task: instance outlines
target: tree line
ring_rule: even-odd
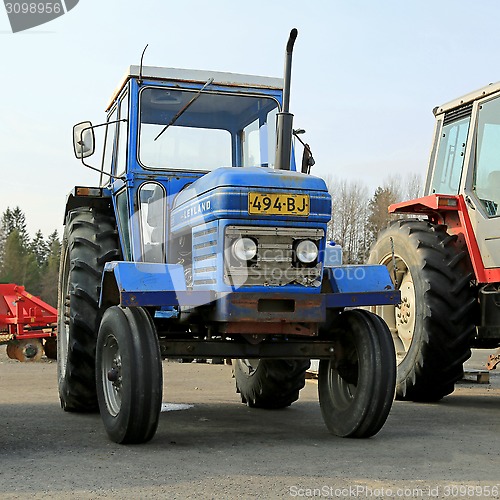
[[[400,218],[402,216],[387,213],[389,205],[421,196],[422,188],[422,178],[416,174],[410,174],[405,177],[397,176],[388,177],[376,189],[370,197],[368,187],[362,181],[356,180],[351,181],[329,177],[326,181],[330,193],[332,197],[332,218],[329,224],[327,237],[341,246],[343,250],[343,262],[347,264],[360,264],[366,262],[371,246],[375,241],[379,232],[387,226],[390,221]]]
[[[58,274],[61,249],[61,244],[57,230],[53,231],[46,239],[39,229],[32,239],[28,233],[26,226],[26,218],[24,212],[18,207],[12,209],[8,207],[2,215],[0,223],[0,283],[13,283],[24,286],[29,293],[40,297],[49,304],[56,307],[57,303]]]

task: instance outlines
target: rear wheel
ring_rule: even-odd
[[[379,237],[370,252],[369,263],[384,264],[402,295],[402,304],[397,306],[379,306],[374,309],[388,324],[395,346],[398,366],[397,377],[397,398],[418,401],[437,401],[454,390],[454,385],[463,375],[463,364],[470,356],[470,341],[475,331],[474,307],[476,302],[470,286],[472,275],[468,267],[466,252],[457,245],[457,237],[448,234],[445,227],[431,224],[427,222],[406,220],[393,222]]]
[[[149,441],[155,435],[161,410],[162,394],[162,366],[159,343],[154,325],[147,312],[141,308],[121,308],[113,305],[104,313],[100,328],[97,342],[96,367],[97,392],[101,416],[106,430],[111,440],[118,443],[141,443]]]
[[[299,391],[305,386],[305,374],[310,365],[309,360],[279,360],[257,359],[238,359],[232,361],[236,383],[236,389],[241,395],[241,400],[250,407],[270,409],[278,409],[288,407],[299,398]]]
[[[367,311],[357,310],[350,310],[342,313],[338,323],[334,325],[335,352],[333,360],[320,360],[318,380],[319,401],[324,421],[331,433],[343,437],[367,438],[376,434],[381,428],[387,419],[394,397],[396,374],[395,356],[390,333],[385,323],[377,316]]]
[[[96,411],[98,407],[95,382],[95,354],[99,314],[98,303],[103,269],[106,262],[120,259],[116,227],[114,219],[89,208],[79,208],[69,213],[66,223],[61,256],[61,266],[59,276],[57,360],[59,394],[61,405],[65,411],[74,411],[83,412]]]

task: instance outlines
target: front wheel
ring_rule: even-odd
[[[162,392],[162,365],[159,345],[155,327],[148,313],[141,308],[123,308],[114,305],[105,312],[98,332],[96,355],[96,368],[97,394],[100,412],[106,430],[111,440],[117,443],[143,443],[148,441],[155,435],[161,410]]]
[[[385,423],[394,399],[396,379],[396,360],[390,332],[385,323],[377,315],[361,310],[349,310],[341,314],[339,323],[334,326],[335,353],[333,359],[320,361],[318,386],[320,406],[324,421],[331,433],[343,437],[367,438],[376,434]]]

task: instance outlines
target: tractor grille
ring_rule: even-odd
[[[225,283],[234,286],[284,286],[290,284],[298,284],[309,287],[320,287],[322,266],[319,260],[308,265],[297,262],[294,255],[294,245],[301,240],[313,240],[318,246],[325,233],[322,229],[236,226],[227,226],[225,234],[224,277]],[[255,258],[247,262],[238,260],[232,252],[232,245],[240,237],[252,238],[257,244],[257,254]]]
[[[218,229],[217,222],[205,225],[201,230],[193,231],[192,242],[193,251],[192,260],[192,284],[197,285],[211,285],[216,283],[217,259],[217,233]]]

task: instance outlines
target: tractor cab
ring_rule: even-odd
[[[483,88],[435,108],[436,124],[434,139],[425,185],[424,198],[393,205],[390,210],[396,213],[430,213],[432,220],[447,225],[450,233],[460,235],[461,240],[467,244],[471,261],[477,280],[481,283],[489,283],[500,282],[500,82]]]
[[[283,79],[194,70],[131,66],[108,104],[104,150],[101,170],[101,190],[111,193],[120,229],[121,246],[125,260],[140,262],[186,262],[185,248],[192,236],[185,233],[194,226],[220,218],[244,218],[243,225],[251,218],[267,218],[266,224],[276,217],[292,217],[301,225],[310,223],[313,209],[322,229],[314,230],[314,241],[318,242],[326,232],[326,223],[330,214],[330,197],[322,180],[295,172],[294,154],[290,154],[286,170],[275,170],[277,134],[276,124],[283,97]],[[95,127],[89,122],[83,122],[74,128],[75,154],[83,160],[93,152]],[[312,190],[317,193],[310,207],[311,196],[302,194]],[[165,243],[173,239],[171,246]],[[319,278],[320,265],[316,274]]]

